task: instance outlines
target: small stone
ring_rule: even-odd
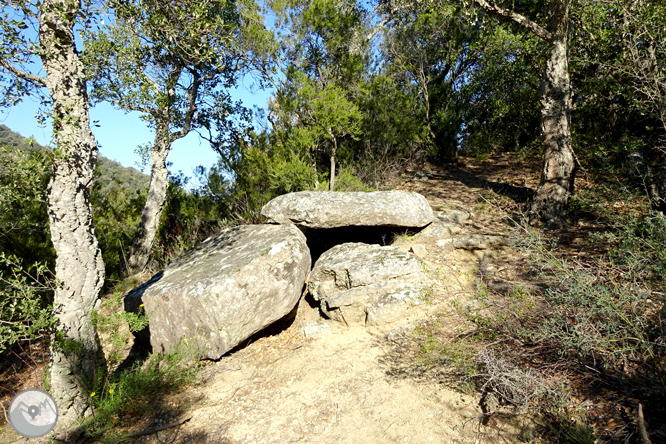
[[[454,242],[454,239],[450,238],[448,239],[441,239],[436,241],[435,244],[440,247],[444,247]]]
[[[436,213],[437,218],[444,222],[448,222],[452,223],[461,224],[470,218],[470,213],[466,211],[453,209],[447,209]]]
[[[325,322],[317,322],[308,324],[303,327],[303,334],[306,339],[313,339],[321,337],[330,332],[331,328],[329,324]]]
[[[453,246],[457,249],[474,250],[485,250],[497,248],[509,245],[508,239],[502,236],[479,235],[473,234],[469,234],[460,237],[456,240]]]
[[[424,258],[427,254],[427,250],[425,246],[421,244],[418,244],[411,246],[410,251],[412,253],[419,257]]]

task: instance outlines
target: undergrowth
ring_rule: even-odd
[[[152,354],[142,361],[138,359],[133,365],[127,366],[127,361],[121,362],[123,358],[129,359],[122,350],[130,338],[131,332],[140,331],[148,325],[148,319],[145,313],[137,314],[124,311],[122,307],[122,298],[126,290],[135,286],[135,281],[122,282],[116,287],[111,295],[103,300],[102,310],[95,312],[93,319],[98,332],[104,337],[106,356],[105,369],[99,372],[100,377],[89,397],[90,404],[93,408],[93,415],[88,418],[81,427],[86,436],[102,441],[117,437],[122,429],[129,424],[137,425],[142,418],[150,418],[160,411],[163,416],[170,413],[175,416],[180,412],[166,406],[165,399],[193,380],[200,366],[200,353],[196,348],[184,343],[173,352],[167,355]]]
[[[158,413],[163,417],[176,416],[184,411],[185,405],[171,406],[166,402],[166,398],[194,380],[199,368],[199,355],[182,346],[178,351],[168,355],[152,355],[143,366],[137,366],[117,374],[98,385],[100,391],[90,393],[90,400],[94,413],[83,423],[82,428],[86,436],[104,442],[109,439],[116,439],[128,425],[141,427],[142,420],[154,418]]]
[[[518,286],[506,293],[491,292],[480,279],[474,300],[455,303],[454,314],[465,321],[456,333],[442,333],[435,324],[417,331],[420,365],[452,369],[462,389],[480,391],[482,408],[486,417],[502,410],[520,411],[531,410],[541,415],[549,426],[541,432],[554,442],[590,443],[597,442],[621,442],[638,435],[636,410],[640,404],[660,418],[666,398],[666,295],[663,291],[666,275],[666,218],[645,209],[639,214],[605,214],[606,219],[612,222],[607,230],[590,236],[589,243],[604,246],[606,253],[588,261],[561,254],[558,238],[548,237],[524,224],[516,224],[514,236],[516,245],[529,255],[533,278],[546,290],[529,292]],[[614,423],[618,411],[624,412],[626,425],[623,429],[603,426]],[[493,396],[497,403],[485,402]],[[661,424],[653,419],[653,426]]]

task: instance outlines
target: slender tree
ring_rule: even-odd
[[[137,0],[115,3],[115,22],[100,31],[88,34],[86,41],[86,60],[90,68],[88,73],[93,83],[93,99],[108,101],[120,109],[138,112],[154,131],[154,140],[150,148],[151,178],[146,201],[132,245],[128,266],[130,273],[141,272],[148,261],[166,199],[168,173],[166,159],[175,141],[186,136],[193,130],[202,129],[210,136],[228,126],[228,116],[243,108],[233,103],[227,91],[249,65],[245,54],[251,51],[247,41],[264,37],[262,24],[251,4],[238,5],[234,0],[180,0],[168,3],[157,0]]]
[[[526,16],[486,0],[473,0],[474,3],[488,13],[509,19],[525,30],[544,40],[548,45],[548,53],[541,86],[541,123],[544,140],[543,166],[540,181],[531,210],[531,219],[539,219],[557,226],[567,205],[573,189],[576,165],[571,136],[571,87],[569,69],[569,35],[571,0],[556,0],[552,2],[550,12],[550,21],[547,27],[543,27]]]
[[[100,348],[99,341],[90,314],[98,302],[105,275],[101,252],[93,228],[89,196],[98,150],[90,125],[85,73],[76,45],[74,27],[90,22],[91,6],[78,0],[43,0],[39,1],[3,1],[0,35],[3,44],[0,53],[5,104],[16,103],[23,94],[46,89],[50,98],[55,154],[51,179],[48,186],[47,197],[51,237],[56,253],[56,272],[58,283],[54,298],[54,314],[58,321],[57,331],[51,346],[52,363],[50,369],[51,390],[60,410],[59,424],[67,425],[84,416],[88,410],[89,389],[94,381]],[[41,62],[44,75],[29,66],[37,60]]]
[[[295,74],[289,85],[290,89],[281,91],[278,96],[283,106],[274,110],[283,122],[289,121],[298,129],[292,132],[293,142],[305,146],[317,146],[328,144],[327,152],[329,159],[329,191],[335,191],[336,156],[340,139],[349,136],[356,139],[360,132],[360,127],[362,116],[357,106],[349,101],[344,90],[336,85],[330,84],[321,89],[313,81],[303,74]]]
[[[359,36],[363,35],[363,11],[355,1],[345,0],[322,0],[308,1],[296,0],[292,1],[276,1],[272,4],[278,18],[277,24],[284,36],[282,44],[283,52],[281,62],[283,77],[277,87],[276,101],[271,105],[271,113],[275,128],[286,145],[311,150],[306,155],[314,157],[315,170],[320,150],[328,154],[329,168],[329,190],[335,189],[335,174],[337,158],[342,139],[349,137],[355,140],[360,133],[360,123],[362,116],[354,100],[359,94],[362,84],[361,79],[366,60],[364,52],[365,42]]]

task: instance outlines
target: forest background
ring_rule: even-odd
[[[262,5],[246,1],[160,2],[141,0],[99,4],[64,1],[29,2],[3,1],[1,80],[4,106],[16,106],[27,93],[39,96],[55,128],[53,147],[42,147],[3,128],[0,158],[1,347],[9,349],[27,339],[63,329],[50,313],[59,291],[53,284],[59,258],[53,244],[52,193],[62,164],[77,153],[59,139],[64,114],[48,81],[51,71],[32,67],[55,57],[45,42],[48,7],[53,6],[68,38],[53,48],[72,47],[81,72],[81,103],[108,102],[119,109],[139,112],[154,133],[155,141],[142,149],[151,170],[150,178],[102,159],[84,192],[101,258],[92,259],[99,269],[89,308],[94,307],[101,291],[140,271],[160,269],[168,260],[224,226],[261,221],[259,209],[276,195],[299,190],[368,190],[382,188],[410,162],[455,162],[457,157],[510,153],[518,159],[544,159],[541,183],[525,213],[533,224],[555,230],[575,221],[574,215],[593,200],[631,195],[648,203],[637,217],[635,236],[645,235],[666,210],[666,47],[666,6],[645,0],[459,1],[380,2],[275,0]],[[174,141],[194,131],[219,155],[217,166],[197,169],[198,187],[186,187],[188,177],[166,173],[165,159]],[[261,118],[270,124],[254,128],[252,113],[228,93],[248,73],[274,91]],[[595,197],[575,198],[575,172],[582,173],[604,185]],[[79,150],[95,166],[94,142]],[[650,275],[651,285],[661,285],[661,275]]]

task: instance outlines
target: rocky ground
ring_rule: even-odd
[[[301,302],[295,319],[278,333],[258,338],[243,348],[215,362],[207,362],[196,385],[165,402],[164,415],[144,424],[145,428],[174,424],[186,419],[186,423],[146,436],[136,438],[136,442],[203,443],[455,443],[518,442],[532,423],[528,416],[481,425],[482,413],[477,395],[463,393],[438,378],[417,378],[396,370],[402,357],[396,356],[397,345],[410,341],[419,325],[444,310],[449,310],[451,302],[473,297],[480,262],[492,262],[505,278],[520,268],[521,254],[503,245],[485,245],[486,249],[453,248],[454,241],[466,235],[506,236],[509,229],[505,218],[528,197],[538,176],[528,168],[521,174],[516,174],[515,165],[501,159],[494,160],[492,170],[477,161],[446,168],[428,165],[406,171],[398,189],[421,192],[437,212],[456,210],[470,213],[470,218],[460,224],[460,231],[450,239],[407,234],[396,238],[393,244],[422,255],[436,284],[421,303],[410,305],[405,318],[392,324],[369,328],[359,327],[348,328],[320,317],[318,311],[305,300]],[[521,183],[506,183],[506,177],[522,177]]]
[[[393,240],[393,244],[422,257],[426,262],[434,283],[422,301],[410,305],[405,318],[391,324],[368,328],[358,327],[348,328],[320,317],[318,310],[306,300],[301,301],[295,318],[269,334],[253,339],[247,345],[215,362],[206,362],[196,383],[166,400],[154,416],[128,424],[128,431],[165,429],[122,442],[161,443],[453,443],[520,442],[533,424],[530,417],[520,417],[482,425],[478,394],[464,394],[438,377],[418,377],[398,369],[403,361],[414,363],[415,355],[401,356],[401,345],[410,342],[419,326],[443,311],[451,310],[451,302],[473,299],[479,266],[484,266],[503,280],[519,279],[523,257],[504,242],[510,231],[507,217],[514,216],[536,186],[539,172],[534,164],[510,162],[508,157],[498,157],[488,162],[465,160],[450,166],[421,165],[405,171],[396,189],[420,192],[427,198],[433,209],[441,215],[469,213],[470,218],[459,221],[459,232],[447,237],[408,233]],[[466,237],[468,247],[455,246],[456,241]]]

